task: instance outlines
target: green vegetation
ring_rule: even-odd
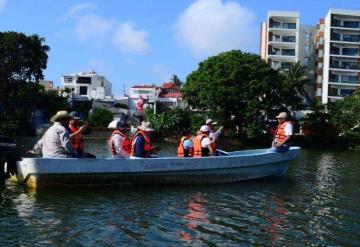
[[[91,125],[97,127],[107,127],[109,123],[113,120],[113,116],[111,112],[109,110],[102,108],[97,108],[93,110],[92,114],[90,114],[89,119],[90,126]]]
[[[158,114],[154,114],[153,109],[149,108],[145,110],[145,117],[146,121],[150,121],[158,135],[162,137],[171,136],[180,136],[183,130],[190,129],[192,125],[191,118],[191,113],[189,110],[179,109],[181,108],[168,109]]]
[[[207,111],[208,115],[214,116],[227,127],[234,128],[238,126],[241,135],[248,138],[254,138],[262,136],[267,124],[269,117],[271,118],[280,111],[298,110],[303,105],[300,96],[294,88],[294,84],[286,80],[285,76],[274,70],[257,55],[242,52],[237,50],[234,50],[211,57],[200,63],[198,69],[189,75],[182,89],[183,96],[190,106],[201,111]]]
[[[14,32],[0,32],[0,126],[0,130],[7,134],[11,134],[32,133],[31,122],[34,109],[41,109],[47,117],[53,114],[60,109],[67,109],[67,99],[60,96],[52,92],[45,92],[43,87],[38,84],[38,80],[43,79],[43,70],[46,69],[49,47],[43,44],[45,40],[37,35],[26,36],[25,34]]]

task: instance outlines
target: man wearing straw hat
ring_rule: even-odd
[[[29,151],[32,153],[38,153],[41,149],[43,157],[46,158],[58,157],[61,158],[69,157],[73,157],[75,153],[72,147],[69,137],[69,133],[67,127],[71,118],[67,111],[59,111],[49,120],[54,123],[44,134],[34,147],[34,149]]]

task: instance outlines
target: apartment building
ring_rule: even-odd
[[[267,21],[262,23],[261,26],[260,52],[263,59],[270,64],[273,69],[288,69],[292,63],[298,62],[300,60],[299,37],[300,33],[299,14],[298,12],[279,11],[269,11],[268,14]]]
[[[330,9],[325,18],[320,20],[317,26],[317,36],[316,40],[317,54],[316,58],[317,62],[316,72],[317,76],[317,84],[316,97],[324,104],[335,101],[351,94],[360,87],[360,11],[348,10]]]
[[[260,55],[266,61],[275,69],[287,70],[293,62],[299,62],[303,65],[307,66],[309,74],[308,76],[311,81],[315,81],[315,89],[312,95],[318,100],[325,104],[353,94],[360,86],[360,11],[350,10],[330,9],[325,18],[319,20],[317,26],[305,25],[300,24],[300,17],[298,12],[274,11],[269,11],[267,21],[261,24],[260,49]]]
[[[86,100],[99,99],[103,100],[112,98],[112,84],[107,80],[105,76],[98,75],[94,70],[87,72],[83,72],[69,75],[65,75],[61,77],[61,81],[65,88],[69,88],[74,94],[74,98],[77,100]]]

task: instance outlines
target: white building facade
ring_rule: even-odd
[[[262,23],[261,26],[260,53],[262,58],[271,65],[272,68],[285,70],[289,68],[291,64],[300,61],[299,44],[300,27],[299,20],[299,12],[277,11],[269,11],[268,14],[267,21]]]
[[[346,96],[352,95],[354,91],[358,89],[360,85],[360,11],[346,10],[330,9],[324,20],[319,20],[318,29],[318,34],[317,45],[319,49],[317,72],[317,81],[318,85],[316,94],[319,100],[324,104],[338,100]]]
[[[78,73],[69,75],[65,75],[61,77],[61,82],[63,83],[64,87],[70,89],[73,93],[74,97],[80,99],[89,99],[87,100],[98,99],[103,100],[108,99],[112,99],[113,95],[112,94],[112,84],[107,80],[105,76],[98,75],[95,71],[91,71],[84,73]]]

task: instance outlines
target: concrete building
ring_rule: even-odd
[[[105,76],[98,75],[95,71],[91,71],[84,73],[80,73],[68,75],[61,76],[61,81],[65,88],[69,88],[73,93],[73,97],[77,100],[83,100],[102,99],[100,100],[108,99],[112,99],[113,95],[112,94],[112,84],[107,80]]]
[[[317,87],[316,96],[324,104],[335,101],[351,94],[360,87],[360,11],[332,9],[331,8],[325,18],[320,20],[317,27],[317,37],[316,42],[317,50]]]
[[[267,21],[261,24],[260,53],[262,58],[271,65],[272,68],[277,69],[288,69],[292,63],[294,63],[300,60],[299,39],[300,31],[299,16],[299,12],[277,11],[269,11],[268,14]]]

